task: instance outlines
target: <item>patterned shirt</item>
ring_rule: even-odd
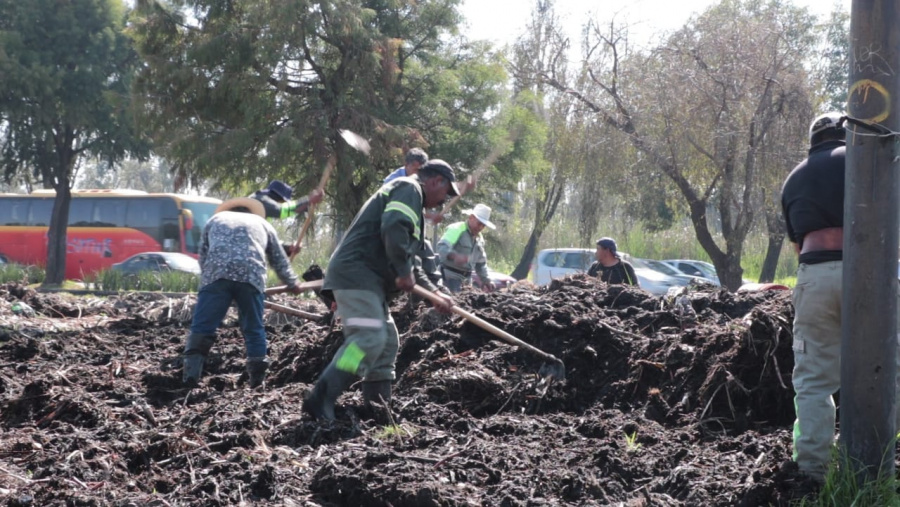
[[[201,288],[220,279],[224,279],[251,284],[261,292],[265,292],[267,276],[267,260],[282,281],[289,286],[298,285],[298,278],[290,266],[290,262],[279,242],[276,231],[265,219],[251,213],[226,211],[215,214],[207,223],[202,233],[199,260],[201,268]]]

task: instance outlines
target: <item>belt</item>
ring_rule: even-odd
[[[470,270],[461,270],[445,264],[443,268],[452,272],[458,274],[462,276],[467,277],[471,276],[472,271]]]
[[[843,245],[843,231],[842,227],[834,227],[817,230],[807,233],[802,240],[802,245],[801,254],[820,251],[842,251]]]

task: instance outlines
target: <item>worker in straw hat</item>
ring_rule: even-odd
[[[473,209],[463,211],[468,214],[467,220],[449,225],[437,246],[437,252],[440,257],[445,286],[453,292],[459,292],[463,285],[470,285],[473,271],[478,274],[482,282],[482,286],[490,292],[494,289],[487,272],[487,259],[484,249],[484,240],[480,233],[484,228],[495,229],[495,225],[490,220],[492,208],[484,204],[477,204]]]
[[[293,294],[300,293],[297,276],[293,271],[272,225],[267,222],[264,205],[253,198],[234,198],[221,203],[202,231],[199,255],[201,270],[201,282],[190,330],[184,349],[183,382],[192,387],[198,384],[208,353],[216,340],[216,332],[233,301],[237,304],[240,326],[245,340],[247,360],[246,367],[251,388],[262,384],[268,367],[266,335],[262,318],[268,263]]]

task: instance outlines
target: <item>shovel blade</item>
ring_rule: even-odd
[[[367,155],[370,153],[371,149],[370,144],[366,139],[351,131],[342,129],[338,131],[348,145],[361,152]]]
[[[549,377],[555,380],[565,380],[565,376],[566,376],[564,363],[559,358],[554,358],[549,362],[543,364],[539,370],[539,375],[543,377]]]

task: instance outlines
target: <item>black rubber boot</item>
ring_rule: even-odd
[[[247,358],[246,366],[246,370],[248,374],[248,381],[249,387],[254,388],[258,387],[264,383],[266,373],[269,365],[269,360],[264,356],[259,357],[251,357]]]
[[[390,406],[392,393],[392,384],[391,380],[381,380],[377,381],[364,381],[362,384],[362,392],[365,403],[376,406]]]
[[[339,370],[331,363],[322,374],[311,392],[303,402],[303,411],[316,419],[331,421],[335,419],[334,409],[336,400],[356,379],[355,375]]]
[[[210,335],[190,334],[187,339],[183,359],[183,383],[191,387],[196,386],[199,382],[205,361],[210,351],[216,340],[215,335]]]

